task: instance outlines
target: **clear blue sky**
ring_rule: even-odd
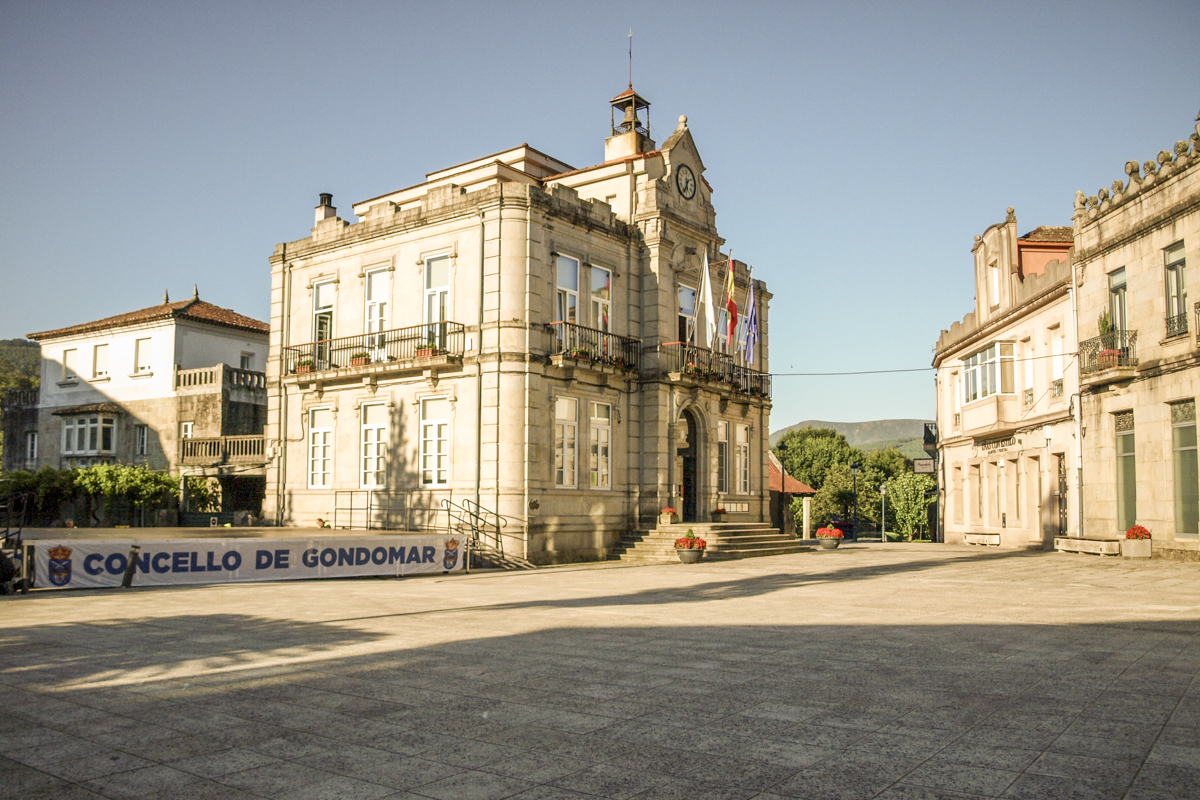
[[[706,163],[721,235],[771,288],[771,356],[775,373],[928,367],[938,332],[973,308],[972,239],[1015,205],[1020,228],[1069,224],[1075,190],[1091,193],[1121,177],[1126,160],[1145,161],[1190,134],[1200,102],[1200,2],[1178,2],[510,3],[166,3],[10,2],[0,5],[0,275],[0,339],[154,305],[167,287],[180,300],[199,282],[202,298],[267,321],[270,253],[276,243],[307,236],[318,192],[330,191],[345,215],[353,202],[418,182],[426,172],[526,142],[579,167],[601,161],[610,98],[625,88],[627,31],[634,27],[634,86],[652,102],[652,134],[661,142],[684,113]],[[776,379],[772,430],[808,418],[842,421],[933,416],[932,371],[907,375]]]

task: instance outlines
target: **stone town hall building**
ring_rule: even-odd
[[[754,280],[758,332],[751,367],[742,356],[707,348],[699,280],[707,257],[716,305],[721,305],[727,266],[704,166],[684,116],[660,148],[649,136],[649,103],[630,89],[611,101],[614,121],[602,163],[578,170],[526,144],[429,174],[423,183],[354,204],[355,224],[337,217],[330,195],[322,195],[311,237],[278,245],[273,255],[268,427],[269,461],[264,514],[280,525],[312,525],[319,516],[338,527],[412,529],[442,524],[441,501],[474,503],[504,516],[505,549],[538,562],[600,558],[630,529],[648,525],[663,507],[673,506],[685,521],[706,521],[717,506],[725,508],[732,522],[769,520],[767,485],[769,395],[767,290]],[[740,315],[745,320],[751,277],[740,261],[733,270]]]

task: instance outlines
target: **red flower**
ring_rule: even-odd
[[[693,536],[684,536],[675,540],[675,549],[705,549],[707,546],[706,540]]]
[[[817,538],[843,538],[844,534],[841,530],[836,528],[823,527],[818,529],[815,534]]]
[[[674,508],[667,507],[661,509],[659,513],[666,514],[670,514],[672,515],[676,513]]]
[[[1139,525],[1133,525],[1126,533],[1126,539],[1150,539],[1151,535],[1149,530]]]

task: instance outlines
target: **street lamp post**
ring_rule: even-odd
[[[851,467],[854,497],[854,516],[853,521],[854,541],[857,541],[858,509],[857,485],[856,480],[860,464],[854,462]]]
[[[880,485],[881,503],[881,543],[886,544],[886,484],[884,483]]]

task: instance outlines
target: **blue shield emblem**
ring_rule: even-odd
[[[454,569],[457,563],[459,554],[459,541],[454,539],[446,540],[443,562],[443,566],[446,571]]]
[[[71,558],[72,550],[62,546],[49,549],[48,574],[50,582],[57,586],[65,586],[70,583],[72,567]]]

